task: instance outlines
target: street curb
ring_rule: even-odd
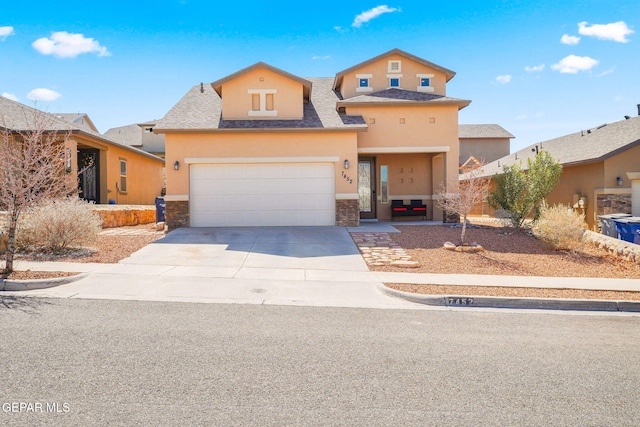
[[[528,298],[492,297],[480,296],[434,295],[410,293],[396,290],[382,284],[378,285],[380,291],[389,296],[404,299],[408,301],[427,305],[449,307],[505,308],[516,309],[570,310],[591,311],[626,312],[640,312],[640,301],[624,301],[575,299]]]
[[[44,289],[74,282],[82,279],[88,277],[89,273],[81,273],[76,275],[56,278],[25,280],[8,280],[10,279],[0,280],[0,291],[20,291]]]

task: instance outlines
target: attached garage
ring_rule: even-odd
[[[190,222],[191,227],[244,226],[323,226],[335,224],[335,180],[334,163],[236,163],[228,164],[194,163],[189,166],[190,184],[189,200]]]

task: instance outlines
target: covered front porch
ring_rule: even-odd
[[[359,151],[358,164],[358,187],[360,220],[369,220],[392,221],[392,200],[403,200],[407,205],[413,200],[420,200],[427,207],[426,216],[426,221],[443,221],[443,211],[437,207],[437,192],[447,180],[447,161],[448,151],[434,147],[417,147],[410,151],[404,152],[384,152],[380,150],[372,149]],[[421,218],[409,217],[405,218],[394,218],[398,221],[414,221]],[[457,170],[452,173],[457,176]]]

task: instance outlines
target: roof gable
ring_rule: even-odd
[[[457,74],[453,71],[416,56],[396,48],[375,57],[362,62],[337,73],[335,77],[333,86],[334,90],[340,87],[344,76],[366,66],[384,59],[388,57],[396,55],[400,56],[429,68],[431,68],[444,74],[447,82]]]
[[[312,85],[310,81],[304,79],[272,66],[263,62],[259,62],[227,76],[210,84],[219,96],[222,96],[222,87],[224,84],[255,70],[264,69],[280,75],[290,80],[300,83],[303,87],[303,94],[305,99],[309,99]]]

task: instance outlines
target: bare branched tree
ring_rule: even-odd
[[[24,107],[20,123],[9,123],[5,116],[0,116],[0,210],[7,210],[8,234],[5,273],[13,272],[16,232],[21,215],[30,207],[46,200],[72,194],[77,191],[75,176],[67,167],[67,160],[72,156],[66,145],[71,133],[67,131],[53,130],[54,117],[39,110]]]
[[[439,198],[436,204],[448,214],[460,216],[462,225],[460,244],[465,245],[465,239],[467,220],[468,215],[476,208],[481,207],[483,202],[487,195],[490,183],[490,177],[482,177],[483,173],[482,163],[476,167],[467,169],[461,179],[455,178],[442,185],[438,193]]]

